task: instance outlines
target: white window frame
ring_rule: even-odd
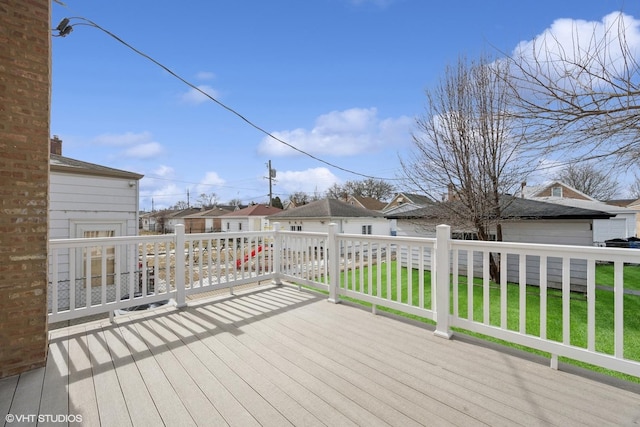
[[[125,235],[127,221],[99,220],[71,220],[70,229],[72,238],[84,238],[86,232],[113,232],[114,237]],[[83,261],[83,255],[82,250],[77,250],[75,255],[76,259],[76,263],[75,273],[77,278],[84,277],[84,272],[85,264]],[[120,259],[114,255],[114,271],[117,271],[116,263],[120,263],[123,265],[124,260]]]

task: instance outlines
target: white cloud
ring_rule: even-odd
[[[127,157],[141,159],[146,159],[153,158],[159,155],[163,152],[163,148],[159,143],[155,142],[149,142],[147,143],[139,144],[124,151],[123,155]]]
[[[160,210],[168,208],[179,201],[186,201],[186,193],[185,189],[174,184],[170,183],[163,183],[161,186],[153,187],[152,181],[148,183],[151,184],[149,188],[144,185],[141,186],[140,195],[140,205],[142,209],[149,210],[151,209]],[[143,182],[148,180],[143,178]]]
[[[217,192],[215,187],[224,185],[227,182],[222,178],[215,172],[210,171],[205,174],[205,176],[199,183],[196,187],[196,191],[197,195],[204,193],[206,194],[215,193]]]
[[[198,90],[191,88],[180,96],[180,100],[184,103],[190,105],[198,105],[203,103],[209,100],[209,99],[205,94],[201,93],[204,92],[212,97],[217,98],[219,93],[212,87],[208,85],[197,85]]]
[[[278,171],[276,177],[277,193],[283,193],[304,192],[310,194],[317,192],[323,193],[335,183],[341,182],[329,169],[322,167],[298,171]]]
[[[375,108],[363,109],[359,107],[342,111],[335,111],[319,116],[316,120],[314,127],[310,130],[300,128],[292,130],[278,131],[271,133],[276,137],[288,143],[305,152],[315,155],[350,156],[368,152],[377,151],[384,147],[405,144],[408,140],[413,122],[411,118],[404,116],[397,118],[380,119]],[[263,154],[275,156],[299,155],[299,152],[272,138],[265,137],[260,144],[259,151]]]
[[[163,146],[158,142],[154,141],[151,132],[145,131],[137,133],[131,132],[127,132],[119,134],[113,134],[109,133],[100,135],[94,138],[92,142],[95,144],[110,147],[120,147],[121,151],[117,153],[111,153],[110,156],[114,158],[119,157],[139,159],[148,159],[156,157],[164,152]]]
[[[173,176],[175,171],[172,167],[164,165],[160,165],[158,168],[153,171],[153,174],[159,177],[164,178],[172,177]]]
[[[640,47],[640,20],[619,12],[613,12],[603,17],[601,21],[591,21],[568,19],[558,19],[548,28],[531,40],[520,42],[513,51],[514,56],[525,60],[531,64],[535,63],[535,59],[542,61],[543,65],[548,62],[548,72],[557,72],[557,76],[549,76],[556,79],[566,79],[573,78],[577,75],[584,75],[579,68],[572,69],[570,64],[564,63],[564,67],[556,68],[555,64],[558,59],[564,58],[574,63],[591,64],[591,72],[596,75],[600,75],[603,63],[608,69],[621,70],[625,58],[620,47],[625,43],[637,60]],[[624,36],[624,40],[620,41],[620,36]]]

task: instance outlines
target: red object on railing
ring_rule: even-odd
[[[253,257],[255,257],[256,253],[256,249],[254,249],[253,251],[252,249],[251,255],[248,254],[244,256],[244,260],[238,259],[236,262],[236,266],[237,268],[241,268],[242,264],[247,262],[250,256]],[[257,248],[257,253],[259,253],[262,251],[262,247],[260,244]]]

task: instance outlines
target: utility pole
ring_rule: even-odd
[[[267,165],[268,167],[269,190],[269,207],[271,207],[273,198],[272,195],[272,182],[276,176],[276,170],[271,168],[271,160],[269,160]]]
[[[190,197],[189,190],[187,187],[187,208],[190,208]]]

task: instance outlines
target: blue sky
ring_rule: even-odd
[[[307,157],[271,139],[228,110],[198,93],[158,66],[95,27],[76,25],[70,36],[53,38],[53,62],[51,133],[63,139],[63,156],[145,174],[141,183],[140,204],[142,209],[167,207],[190,196],[192,205],[201,193],[215,193],[220,204],[237,197],[246,203],[268,201],[267,161],[277,172],[273,193],[285,200],[292,191],[323,192],[333,184],[370,176],[392,180],[399,177],[399,161],[410,149],[415,117],[424,112],[424,91],[441,79],[445,65],[455,63],[461,54],[472,58],[484,53],[512,52],[519,43],[532,40],[553,26],[569,28],[577,20],[601,22],[605,15],[619,10],[640,19],[640,7],[634,1],[612,0],[475,0],[441,1],[411,0],[193,0],[189,1],[145,0],[60,0],[65,4],[53,3],[52,28],[64,17],[87,18],[146,54],[263,129],[317,158]],[[84,22],[75,18],[72,25]]]

